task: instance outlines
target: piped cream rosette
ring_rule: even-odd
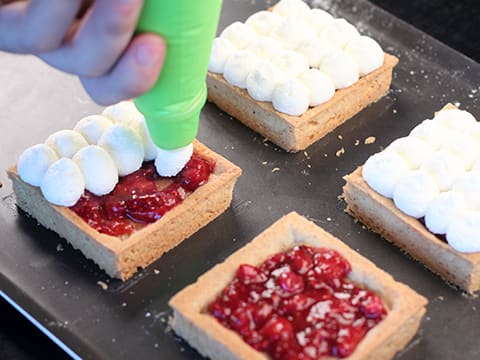
[[[351,86],[364,76],[382,66],[384,59],[383,50],[377,42],[368,36],[361,36],[355,27],[344,19],[336,19],[328,13],[320,9],[311,9],[303,0],[282,0],[270,11],[260,11],[250,16],[245,23],[236,22],[227,27],[213,43],[209,66],[209,72],[221,74],[229,84],[245,89],[251,97],[258,101],[269,101],[277,111],[294,116],[300,116],[310,108],[328,101],[334,96],[335,90]]]
[[[374,155],[368,159],[363,168],[362,175],[369,186],[382,195],[393,200],[396,207],[406,214],[419,219],[424,218],[427,229],[434,234],[446,235],[447,242],[456,250],[462,252],[480,252],[480,125],[470,113],[456,109],[446,109],[441,111],[432,119],[427,119],[413,129],[408,136],[396,140],[383,151]]]
[[[86,190],[99,196],[109,194],[118,182],[119,176],[125,176],[139,169],[144,161],[155,160],[156,171],[162,176],[175,176],[189,160],[193,151],[192,144],[183,148],[174,150],[164,150],[156,147],[150,136],[143,116],[131,101],[124,101],[106,108],[101,115],[91,115],[80,120],[72,130],[61,130],[49,136],[44,143],[35,145],[25,150],[18,159],[18,171],[20,178],[27,183],[40,188],[45,198],[51,203],[61,206],[73,206]]]

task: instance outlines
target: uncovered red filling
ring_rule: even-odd
[[[302,245],[272,256],[259,266],[241,264],[233,280],[208,307],[208,311],[222,324],[235,331],[251,346],[259,351],[266,352],[274,359],[317,359],[322,356],[334,356],[342,358],[349,356],[370,329],[377,325],[386,316],[387,312],[380,298],[370,291],[359,287],[346,278],[351,270],[349,262],[333,249],[317,248]]]
[[[119,182],[110,194],[102,196],[97,196],[87,191],[71,209],[81,217],[87,223],[98,231],[109,235],[118,236],[131,234],[135,229],[158,220],[168,211],[183,201],[188,193],[192,192],[208,181],[210,174],[215,170],[215,162],[195,153],[190,160],[179,174],[172,178],[164,178],[158,175],[153,162],[145,162],[139,170],[129,175],[120,178]]]

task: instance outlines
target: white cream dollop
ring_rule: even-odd
[[[115,124],[123,124],[129,127],[133,130],[136,131],[141,138],[144,149],[144,160],[149,161],[154,159],[156,155],[156,147],[151,138],[146,122],[145,118],[132,101],[123,101],[108,107],[103,111],[103,115],[108,117]]]
[[[352,57],[343,51],[334,51],[323,58],[320,66],[320,70],[327,74],[330,77],[334,84],[336,89],[340,89],[349,87],[359,80],[359,72],[358,65]]]
[[[237,21],[226,27],[222,32],[220,36],[222,38],[228,39],[229,41],[239,49],[243,49],[247,47],[255,38],[257,34],[252,28],[241,22]]]
[[[310,12],[306,18],[307,22],[317,36],[321,35],[322,31],[329,26],[334,22],[334,17],[330,14],[324,10],[316,8],[310,10]]]
[[[424,161],[432,155],[433,150],[428,143],[418,138],[409,136],[407,137],[399,138],[392,142],[388,147],[388,149],[396,152],[405,159],[407,163],[412,170],[418,169]]]
[[[88,146],[88,143],[83,136],[79,133],[73,130],[61,130],[52,134],[46,139],[45,144],[51,147],[60,157],[64,157],[71,158],[77,151],[86,146]]]
[[[468,208],[464,197],[461,193],[452,191],[442,193],[431,202],[425,214],[425,224],[429,231],[436,234],[446,234],[449,226],[454,220],[467,212]]]
[[[320,66],[324,58],[336,49],[330,45],[330,44],[313,35],[311,35],[306,37],[300,44],[297,48],[296,51],[304,56],[308,61],[310,67],[317,68]]]
[[[468,127],[466,131],[475,141],[480,141],[480,122],[476,121],[478,122],[473,123],[470,125]]]
[[[306,17],[310,11],[310,7],[304,1],[300,0],[282,0],[277,3],[273,9],[273,12],[281,16],[287,17],[288,16]]]
[[[480,157],[478,158],[477,158],[473,164],[472,169],[470,170],[475,171],[480,171]]]
[[[471,211],[458,218],[452,222],[448,229],[446,237],[448,243],[457,251],[467,253],[480,252],[480,211]]]
[[[281,16],[274,12],[268,11],[261,11],[253,14],[246,20],[245,24],[255,30],[258,34],[263,35],[269,35],[272,31],[275,28],[283,21],[282,16]]]
[[[364,76],[381,67],[384,61],[384,54],[380,45],[373,39],[367,36],[360,36],[352,39],[345,45],[344,51],[351,56],[357,63],[359,67],[360,76]]]
[[[311,33],[311,31],[306,23],[301,20],[303,19],[293,16],[285,17],[282,22],[273,29],[270,36],[281,43],[286,48],[290,50],[295,50],[301,43],[304,39],[307,34]]]
[[[139,169],[141,166],[144,159],[144,148],[142,139],[138,133],[131,128],[123,124],[115,124],[103,134],[98,143],[101,146],[106,150],[113,160],[120,176],[125,176]]]
[[[400,179],[394,188],[393,199],[396,207],[406,214],[416,218],[424,217],[428,208],[432,202],[440,193],[440,191],[433,178],[427,173],[416,169]]]
[[[90,145],[76,152],[72,160],[77,164],[83,175],[86,189],[96,195],[101,196],[110,193],[114,188],[118,181],[118,171],[113,160],[104,148],[96,145]]]
[[[249,74],[255,69],[257,65],[259,60],[252,52],[245,50],[241,50],[236,52],[230,56],[225,64],[224,71],[224,77],[227,82],[238,87],[242,89],[246,89],[246,80]]]
[[[452,189],[463,194],[465,198],[470,209],[475,210],[480,210],[480,172],[476,171],[465,172],[465,173],[461,175],[453,185]]]
[[[56,205],[63,206],[72,206],[79,200],[85,189],[85,184],[83,175],[77,164],[70,158],[63,157],[50,165],[45,174],[42,180],[40,188],[43,195],[47,201]]]
[[[43,144],[37,144],[26,149],[20,156],[18,161],[17,170],[20,177],[24,182],[34,186],[40,186],[43,178],[50,165],[59,159],[57,154],[50,146]]]
[[[480,153],[480,144],[472,138],[469,134],[461,133],[455,133],[449,137],[442,146],[441,149],[451,152],[459,157],[464,161],[466,169],[469,170],[472,168],[473,164],[478,157]]]
[[[399,180],[409,173],[409,168],[403,157],[392,151],[383,151],[372,156],[367,160],[362,169],[362,176],[369,186],[377,192],[382,195],[389,198],[393,198],[394,189]]]
[[[228,59],[237,49],[227,38],[218,37],[214,39],[212,46],[208,68],[209,71],[214,73],[223,74],[224,70],[225,64]]]
[[[306,84],[310,91],[310,106],[316,106],[328,101],[334,96],[335,91],[335,87],[333,83],[328,76],[324,73],[317,69],[309,69],[300,76],[300,80]]]
[[[108,118],[115,124],[119,123],[124,125],[130,126],[138,121],[139,117],[144,117],[137,109],[134,103],[131,101],[125,100],[107,107],[103,110],[102,115]]]
[[[154,160],[156,156],[156,146],[151,138],[145,118],[142,116],[137,123],[131,126],[133,130],[135,130],[140,136],[142,140],[144,151],[144,160],[149,161]]]
[[[454,183],[464,172],[464,162],[457,156],[449,152],[443,151],[434,152],[434,153],[423,162],[420,169],[430,174],[434,179],[440,190],[441,191],[446,191],[451,189]]]
[[[279,80],[280,70],[276,66],[271,63],[267,61],[262,61],[248,76],[246,82],[248,94],[254,99],[258,101],[272,101],[273,97],[274,91]]]
[[[309,65],[307,59],[302,55],[294,51],[284,50],[279,53],[275,58],[271,59],[271,62],[275,65],[285,74],[289,77],[296,77],[303,73],[309,69]]]
[[[158,148],[157,156],[155,160],[155,166],[158,173],[162,176],[167,177],[171,177],[177,175],[185,166],[190,159],[193,153],[193,143],[186,146],[172,150],[167,150]]]
[[[441,123],[430,119],[426,119],[412,130],[409,135],[411,137],[416,137],[427,142],[434,150],[438,150],[446,141],[450,137],[451,131],[445,126]]]
[[[246,49],[246,50],[250,51],[260,58],[267,59],[267,60],[273,58],[279,54],[283,49],[282,44],[278,41],[272,38],[265,36],[260,36],[255,39]]]
[[[277,111],[294,116],[300,116],[308,109],[310,101],[310,93],[306,85],[300,80],[295,78],[291,78],[278,84],[274,91],[273,102],[273,106]]]
[[[445,109],[440,111],[435,115],[434,120],[440,122],[446,126],[454,130],[463,131],[473,125],[477,122],[474,116],[468,112],[463,110],[457,109]]]
[[[73,130],[76,131],[82,135],[90,145],[95,145],[98,141],[103,133],[114,124],[112,122],[109,118],[101,115],[90,115],[80,120],[75,126]]]
[[[358,30],[349,22],[342,18],[336,19],[330,24],[321,32],[320,37],[327,42],[328,42],[333,46],[339,48],[343,48],[347,43],[360,37]]]

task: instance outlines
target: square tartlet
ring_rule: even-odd
[[[230,84],[224,79],[222,75],[209,72],[207,76],[208,96],[209,101],[213,102],[221,109],[266,138],[289,152],[297,152],[303,150],[335,129],[358,113],[368,105],[377,101],[388,92],[392,79],[392,70],[399,61],[395,56],[385,53],[383,66],[361,78],[353,85],[344,89],[336,90],[332,99],[320,105],[309,108],[302,116],[292,116],[278,112],[273,107],[271,102],[260,102],[253,99],[245,89],[241,89]]]
[[[137,272],[138,268],[144,268],[156,260],[163,254],[173,248],[217,217],[227,209],[231,202],[234,184],[241,173],[241,169],[218,154],[212,151],[196,140],[193,147],[197,153],[216,162],[215,170],[210,176],[209,181],[187,196],[183,202],[169,211],[158,220],[135,231],[129,237],[121,238],[100,233],[89,225],[69,208],[53,205],[45,199],[38,188],[30,185],[21,180],[15,166],[8,170],[8,175],[12,182],[18,206],[45,227],[54,231],[69,242],[73,247],[79,250],[88,258],[92,260],[110,276],[124,281]]]
[[[473,293],[480,289],[480,253],[462,253],[452,248],[445,240],[441,239],[429,231],[421,221],[404,213],[396,207],[393,201],[381,195],[371,188],[362,177],[362,167],[360,166],[350,174],[344,177],[346,183],[343,188],[343,196],[347,206],[345,211],[363,223],[371,230],[379,234],[386,240],[406,251],[413,257],[446,280],[458,286],[469,293]],[[442,109],[455,109],[454,105],[448,104]]]
[[[351,263],[352,270],[348,278],[358,285],[368,289],[380,296],[388,311],[388,316],[365,336],[349,359],[390,359],[411,340],[418,328],[425,311],[427,300],[404,284],[397,282],[389,275],[339,240],[304,218],[293,212],[279,220],[241,249],[203,275],[193,284],[188,286],[173,297],[169,303],[174,311],[172,326],[175,332],[186,340],[203,355],[215,359],[268,359],[266,354],[257,351],[244,342],[239,335],[221,324],[212,316],[205,311],[207,307],[233,278],[240,264],[248,264],[257,265],[272,255],[302,244],[336,250]]]

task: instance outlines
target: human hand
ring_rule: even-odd
[[[18,53],[27,53],[36,55],[52,66],[69,73],[78,75],[82,84],[94,101],[104,105],[135,97],[149,90],[155,83],[162,66],[165,54],[165,42],[156,34],[142,34],[132,37],[143,4],[143,0],[100,0],[96,1],[74,0],[0,0],[0,50]]]

